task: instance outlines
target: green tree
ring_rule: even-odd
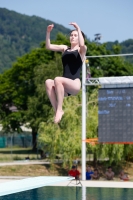
[[[18,130],[23,123],[27,123],[28,119],[26,115],[28,108],[28,102],[29,97],[33,97],[35,93],[36,89],[36,86],[34,80],[35,75],[34,72],[34,68],[44,63],[48,64],[49,60],[53,60],[54,56],[53,52],[48,51],[43,48],[39,48],[39,49],[34,50],[30,53],[25,55],[16,62],[11,69],[7,70],[0,78],[1,83],[0,86],[0,99],[1,109],[0,107],[1,113],[1,123],[2,123],[5,130],[14,131]],[[13,113],[10,109],[11,106],[15,106],[17,108],[17,112]],[[34,133],[34,128],[33,130],[33,138],[35,138],[36,133]],[[34,139],[33,139],[33,143],[35,143]]]
[[[53,124],[53,117],[51,118],[46,122],[42,122],[39,127],[38,134],[39,132],[38,139],[38,144],[45,152],[49,152],[52,163],[57,155],[59,154],[63,160],[64,161],[64,165],[68,164],[71,165],[73,160],[74,159],[78,158],[81,154],[81,93],[78,94],[80,95],[73,97],[65,98],[64,101],[64,107],[63,107],[65,114],[62,119],[61,123],[58,125]]]
[[[0,92],[1,96],[1,119],[3,126],[6,131],[10,129],[10,131],[18,130],[20,126],[24,123],[28,123],[28,127],[32,128],[33,143],[33,147],[36,147],[36,137],[39,123],[42,121],[46,121],[49,116],[49,111],[51,107],[50,103],[47,97],[44,85],[45,80],[49,78],[54,79],[55,76],[61,76],[62,74],[61,54],[55,52],[49,51],[45,49],[45,43],[41,43],[41,48],[36,49],[25,55],[16,62],[11,69],[6,71],[1,77],[1,88]],[[57,38],[58,43],[64,42],[68,41],[67,37],[59,34]],[[13,113],[9,110],[11,106],[16,106],[18,111]]]
[[[119,76],[132,76],[133,74],[133,65],[125,61],[126,60],[122,57],[102,57],[98,58],[89,58],[89,63],[92,77],[102,77]],[[96,45],[98,44],[92,43],[88,43],[87,47],[88,45],[87,55],[91,56],[98,55],[102,55],[119,54],[120,52],[120,46],[118,45],[114,45],[112,51],[112,52],[108,50],[107,51],[106,44]]]

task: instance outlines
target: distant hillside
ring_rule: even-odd
[[[121,53],[124,54],[133,53],[133,39],[129,39],[127,40],[126,40],[120,43],[118,41],[112,42],[108,42],[107,45],[107,49],[111,50],[112,49],[114,45],[120,45],[121,47]],[[125,57],[125,59],[129,62],[133,64],[133,56],[129,56]]]
[[[68,34],[70,30],[61,25],[55,23],[51,21],[35,16],[30,16],[19,14],[19,13],[2,8],[0,8],[0,73],[4,71],[6,69],[10,68],[13,62],[16,61],[16,58],[21,56],[29,51],[34,48],[39,47],[40,43],[45,40],[45,36],[46,30],[47,25],[54,23],[55,26],[51,34],[51,39],[55,39],[58,32],[61,32],[65,34]]]

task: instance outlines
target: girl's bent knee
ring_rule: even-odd
[[[53,85],[53,80],[49,79],[48,78],[45,82],[45,86],[48,87],[52,85]]]
[[[51,79],[47,79],[45,82],[45,84],[47,84],[51,83],[52,80]]]
[[[54,80],[55,84],[56,83],[62,82],[61,81],[60,77],[56,77]]]

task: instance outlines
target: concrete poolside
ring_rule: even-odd
[[[120,181],[112,180],[114,181],[101,180],[95,181],[91,180],[89,181],[81,181],[82,185],[82,186],[89,187],[96,187],[113,188],[133,188],[133,182],[129,181]],[[0,176],[0,186],[3,183],[19,180],[22,180],[28,178],[30,177],[14,176]],[[49,185],[52,186],[67,186],[69,183],[69,186],[75,186],[76,181],[72,181],[70,184],[70,181],[64,181],[60,182],[56,182]],[[77,186],[81,186],[79,183]]]

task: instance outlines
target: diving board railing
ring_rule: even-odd
[[[8,195],[11,194],[20,192],[29,190],[39,188],[44,186],[48,186],[54,183],[62,182],[66,181],[70,181],[74,179],[74,177],[58,176],[41,176],[37,177],[27,178],[20,180],[16,180],[4,183],[1,183],[0,186],[0,196]]]
[[[86,65],[84,61],[82,68],[82,180],[86,180],[86,141],[85,143],[86,137],[86,86],[99,85],[100,85],[103,87],[107,87],[111,88],[112,86],[119,87],[133,87],[133,76],[127,77],[129,76],[123,77],[110,77],[92,78],[88,78],[86,81]],[[89,58],[112,57],[129,56],[133,56],[133,53],[129,53],[131,54],[124,54],[106,55],[88,56],[85,57],[87,58]]]

